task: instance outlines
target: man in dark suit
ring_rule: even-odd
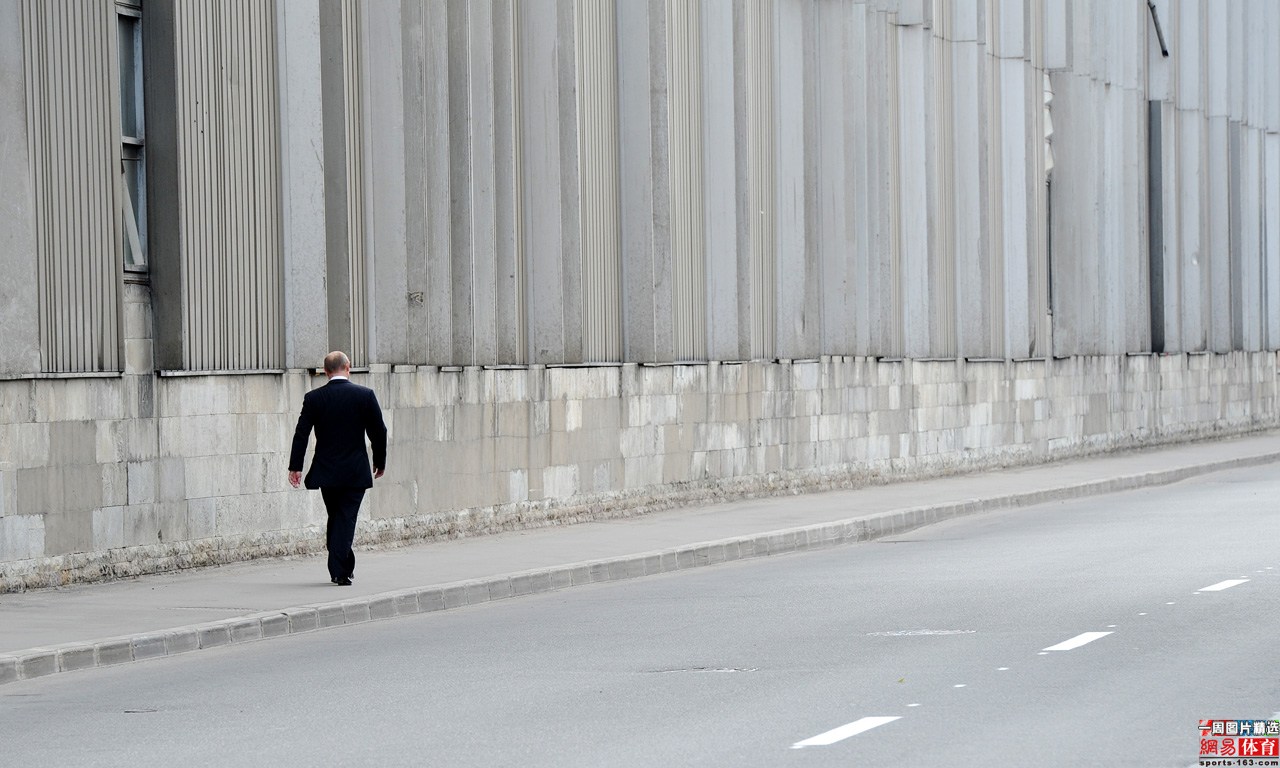
[[[385,469],[387,431],[374,390],[350,382],[350,360],[343,352],[335,351],[324,357],[324,369],[329,382],[306,394],[295,432],[289,464],[289,482],[296,489],[302,480],[302,468],[310,431],[315,428],[316,448],[305,482],[306,489],[320,489],[328,514],[326,538],[329,570],[333,584],[350,586],[355,564],[352,546],[358,513],[365,491],[373,485],[373,479],[382,477]],[[366,433],[372,446],[373,468],[371,473],[365,442]]]

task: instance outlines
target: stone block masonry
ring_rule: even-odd
[[[364,547],[629,515],[684,504],[804,490],[816,490],[1039,462],[1107,451],[1276,428],[1277,355],[1268,351],[1225,354],[1127,355],[1020,361],[909,360],[833,357],[819,360],[648,366],[441,369],[428,366],[376,366],[354,378],[377,389],[391,430],[389,472],[368,497],[357,536]],[[279,374],[43,379],[0,380],[0,590],[11,591],[323,550],[320,494],[290,489],[286,481],[288,450],[302,392],[325,381],[303,370]]]

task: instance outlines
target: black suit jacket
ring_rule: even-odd
[[[306,394],[295,432],[289,464],[289,471],[301,471],[310,432],[314,428],[316,435],[316,448],[310,469],[304,480],[305,488],[371,488],[373,481],[365,439],[367,433],[372,446],[374,468],[385,469],[387,431],[375,393],[370,389],[343,379],[332,379],[325,385]]]

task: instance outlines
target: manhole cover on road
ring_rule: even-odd
[[[943,630],[915,629],[913,630],[903,630],[872,632],[866,633],[870,636],[897,637],[906,636],[958,635],[975,634],[976,630]]]

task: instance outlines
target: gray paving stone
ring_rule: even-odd
[[[509,581],[512,596],[520,596],[527,595],[532,593],[532,576],[526,573],[512,576]]]
[[[643,575],[654,575],[662,572],[662,557],[660,553],[646,555],[643,559]]]
[[[370,603],[366,600],[358,600],[342,604],[342,608],[345,624],[353,624],[367,622],[371,619]]]
[[[551,583],[551,589],[563,589],[572,586],[573,582],[573,571],[569,568],[556,568],[549,572]]]
[[[127,637],[97,642],[97,666],[106,666],[131,662],[134,660],[131,640]]]
[[[571,571],[571,584],[577,586],[587,584],[592,582],[590,566],[584,565],[573,567]]]
[[[375,620],[391,618],[397,615],[395,601],[394,597],[388,596],[375,598],[369,601],[368,606],[368,612],[370,620]]]
[[[161,634],[148,634],[131,638],[132,654],[133,660],[137,661],[166,655],[165,635]]]
[[[191,628],[183,628],[167,632],[164,634],[166,655],[174,655],[197,650],[201,647],[199,633]]]
[[[402,616],[413,615],[421,612],[419,604],[419,594],[415,591],[403,591],[396,593],[393,597],[393,607],[396,615]]]
[[[553,585],[551,571],[530,574],[530,593],[535,594],[547,592],[553,590]]]
[[[59,672],[67,672],[95,667],[97,665],[96,650],[94,645],[90,643],[82,643],[66,647],[59,648],[57,655],[57,668]]]
[[[317,623],[319,628],[328,628],[345,624],[346,620],[344,606],[340,605],[325,605],[319,606],[316,610]]]
[[[443,588],[442,593],[445,608],[450,609],[462,606],[468,604],[467,593],[467,586],[462,584],[454,584]]]
[[[260,616],[261,636],[265,638],[277,637],[289,634],[290,630],[290,625],[289,618],[284,612]]]
[[[486,580],[488,590],[488,595],[490,600],[504,599],[513,596],[514,592],[510,577],[498,577],[497,578]]]
[[[230,644],[231,638],[229,628],[225,623],[217,622],[196,627],[199,637],[200,648],[204,649],[223,646]]]
[[[446,590],[439,588],[428,588],[430,589],[420,590],[417,594],[417,603],[421,612],[431,612],[444,610],[447,606]]]
[[[262,632],[260,618],[245,618],[227,622],[232,643],[247,642],[262,639]]]
[[[34,648],[19,655],[17,661],[18,675],[20,679],[31,679],[57,673],[57,651],[46,648]]]
[[[302,607],[285,611],[289,624],[291,634],[313,631],[319,628],[317,610],[313,607]]]
[[[489,584],[483,581],[468,582],[465,586],[466,604],[473,605],[488,602],[490,598],[489,588]]]
[[[18,665],[19,661],[17,657],[10,655],[0,656],[0,685],[17,681],[18,679]]]

